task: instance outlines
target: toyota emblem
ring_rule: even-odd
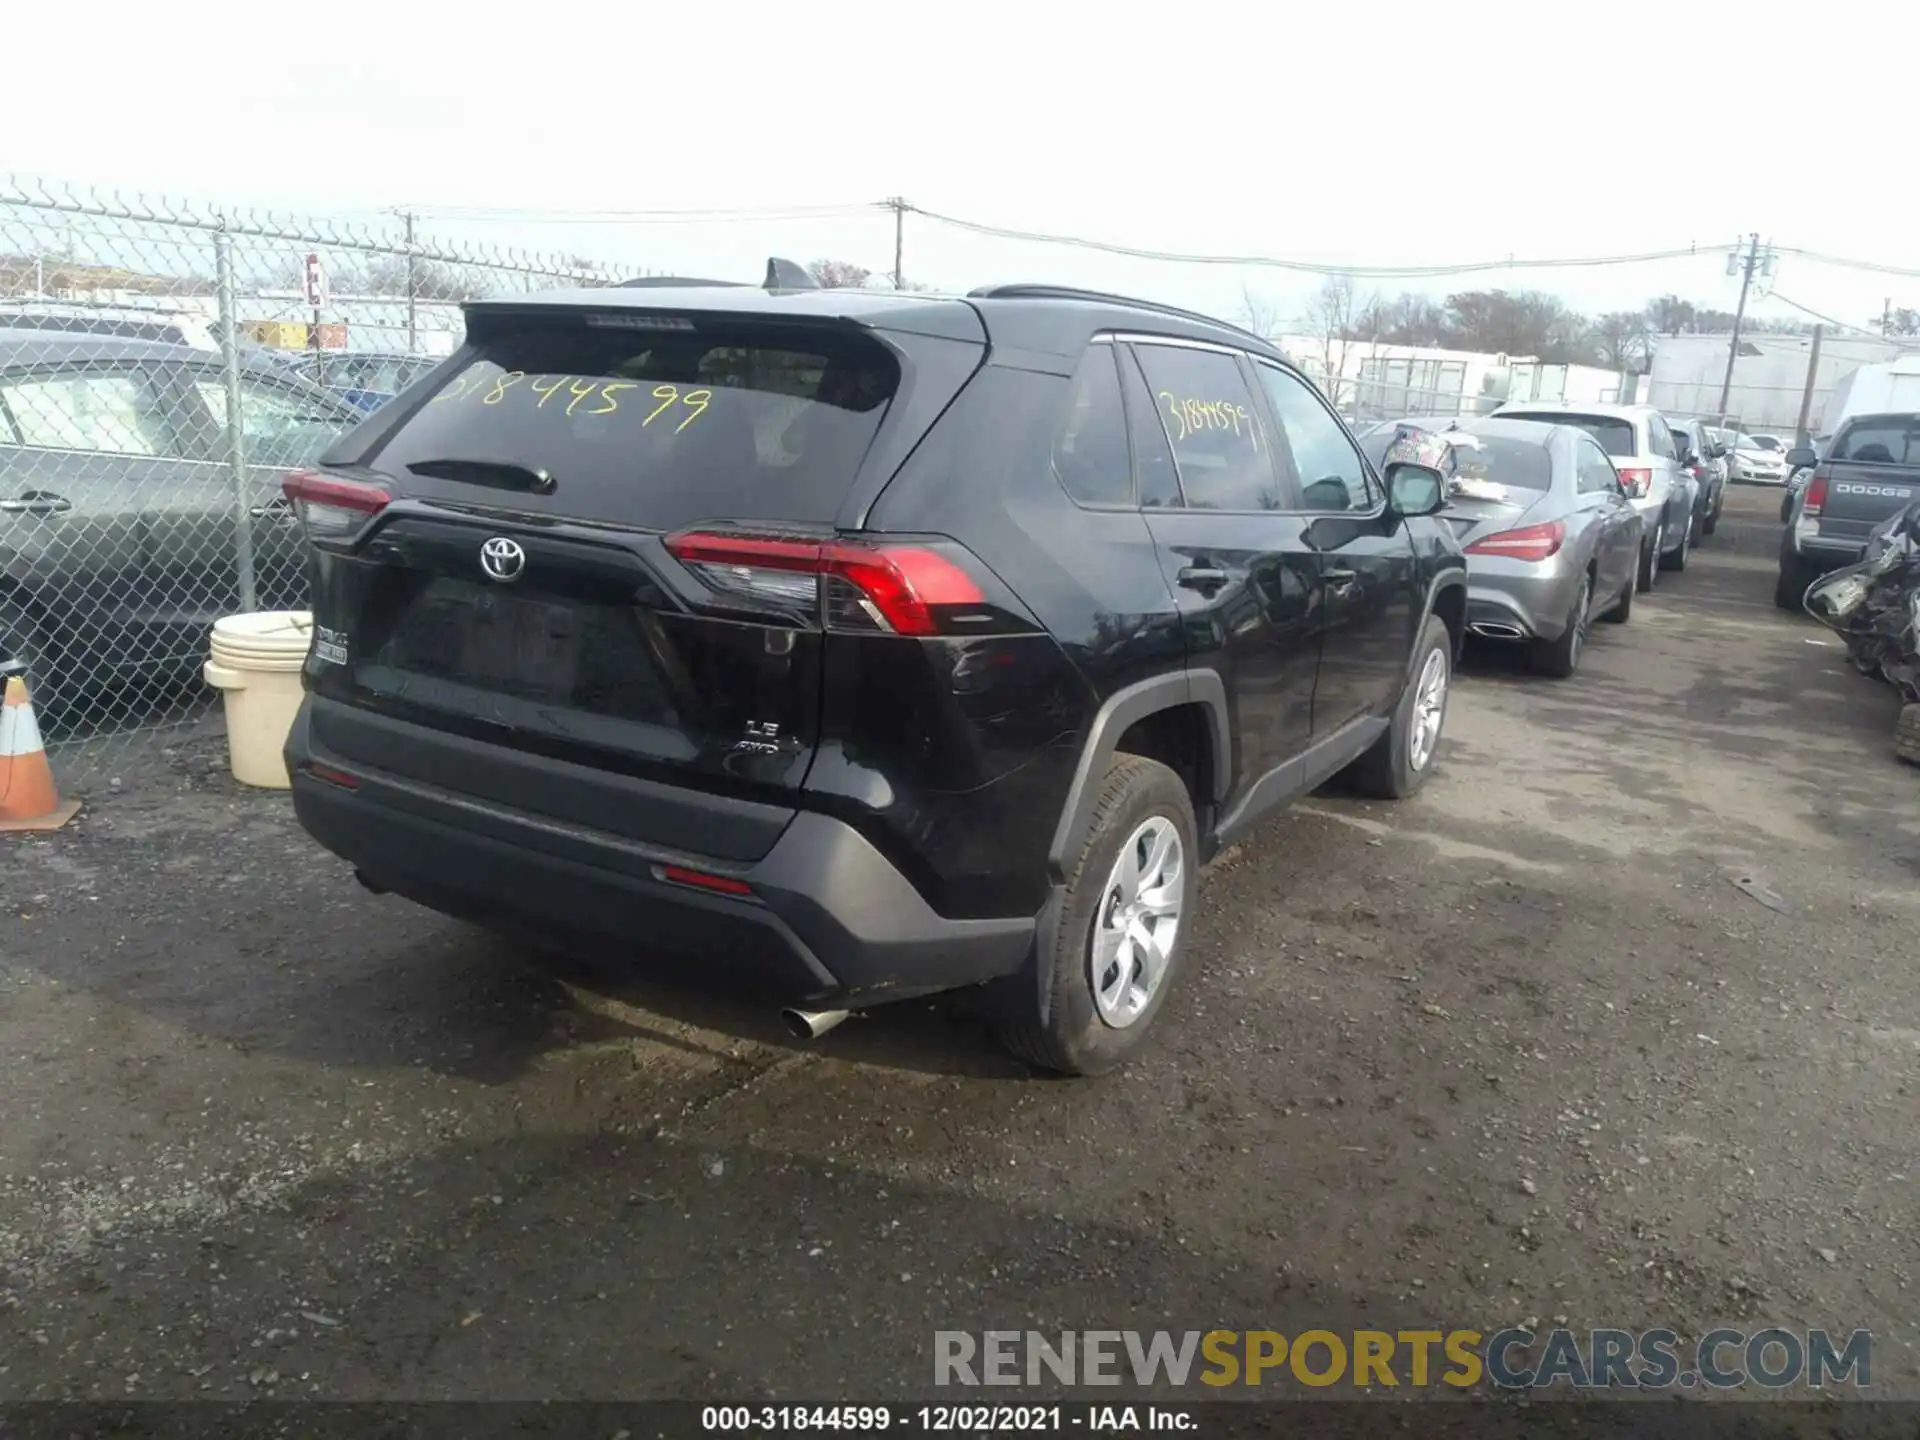
[[[525,551],[519,543],[507,537],[493,537],[482,543],[481,550],[481,566],[490,579],[509,584],[518,579],[524,570],[526,559]]]

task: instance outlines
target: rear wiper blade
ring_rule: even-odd
[[[508,462],[454,458],[424,460],[410,463],[406,468],[416,475],[507,490],[525,491],[540,494],[551,494],[557,487],[557,479],[548,471]]]

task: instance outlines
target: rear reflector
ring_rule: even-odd
[[[308,536],[313,539],[340,538],[354,533],[391,502],[391,493],[380,487],[304,470],[289,472],[282,482],[282,490],[294,507]]]
[[[827,628],[917,636],[941,633],[933,607],[983,604],[983,590],[966,571],[936,551],[907,545],[873,545],[841,540],[821,542],[708,532],[687,532],[667,539],[667,550],[716,588],[748,598],[789,606],[822,607]]]
[[[309,761],[303,768],[307,774],[313,778],[346,790],[355,791],[360,787],[358,778],[348,773],[320,763]]]
[[[1652,470],[1645,468],[1617,468],[1617,474],[1628,495],[1634,498],[1644,498],[1650,493],[1652,481]]]
[[[1476,541],[1466,547],[1466,553],[1502,557],[1533,563],[1542,562],[1557,553],[1564,543],[1566,531],[1563,522],[1555,521],[1496,533]]]
[[[676,866],[655,866],[654,871],[656,878],[668,883],[736,896],[753,896],[752,886],[734,877],[714,875]]]

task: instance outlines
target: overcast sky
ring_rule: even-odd
[[[1784,246],[1920,269],[1906,174],[1914,102],[1902,72],[1920,29],[1913,9],[1835,1],[1791,12],[1679,2],[1521,9],[1492,3],[1179,5],[577,4],[215,6],[195,0],[119,8],[92,0],[58,52],[8,67],[0,123],[16,171],[67,181],[332,214],[409,205],[431,213],[421,233],[579,251],[635,269],[756,279],[766,256],[840,257],[882,272],[893,265],[893,217],[882,211],[740,223],[532,222],[453,211],[611,211],[853,206],[898,194],[926,209],[1001,226],[1184,252],[1268,255],[1358,266],[1607,255],[1698,245],[1701,258],[1656,264],[1363,282],[1364,289],[1542,288],[1590,311],[1633,307],[1663,291],[1731,310],[1737,289],[1724,264],[1735,236],[1754,230]],[[1232,315],[1245,282],[1291,315],[1316,281],[1281,271],[1148,262],[982,237],[909,216],[905,275],[946,289],[1025,278],[1121,289]],[[1920,307],[1920,278],[1863,273],[1784,254],[1773,284],[1779,295],[1855,324],[1878,317],[1883,300]],[[1799,314],[1777,296],[1754,302],[1758,315]]]

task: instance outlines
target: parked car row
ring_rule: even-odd
[[[1698,421],[1669,419],[1650,406],[1514,402],[1485,417],[1415,417],[1381,422],[1361,434],[1361,444],[1376,460],[1402,434],[1434,434],[1453,459],[1443,517],[1455,530],[1469,563],[1468,630],[1483,639],[1527,645],[1536,669],[1562,678],[1575,672],[1592,620],[1627,621],[1635,593],[1654,589],[1662,572],[1685,570],[1694,545],[1714,532],[1725,501],[1725,454]]]

